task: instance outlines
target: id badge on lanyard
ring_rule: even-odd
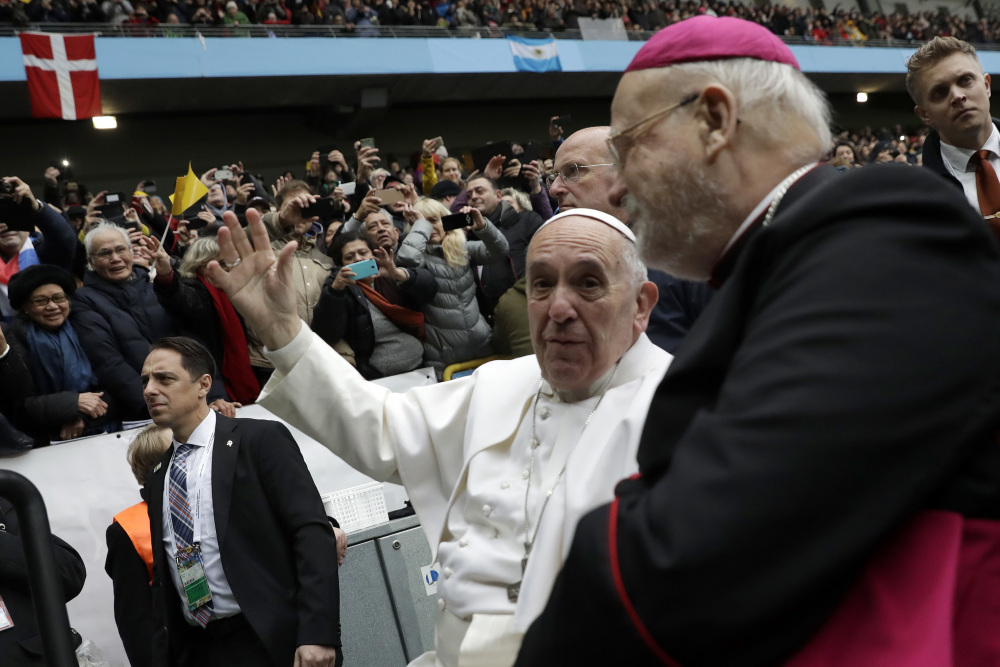
[[[190,547],[180,550],[175,558],[179,575],[183,586],[188,609],[192,612],[212,600],[212,594],[207,579],[200,543],[196,543]]]
[[[15,626],[9,612],[1,596],[0,598],[0,631],[6,630]]]
[[[211,457],[214,443],[214,433],[202,457],[202,461],[196,479],[195,505],[193,513],[193,544],[183,549],[178,549],[175,559],[178,574],[183,587],[188,610],[192,612],[212,600],[212,594],[209,586],[205,569],[204,558],[201,550],[200,537],[202,502],[202,486],[201,481],[207,464]]]

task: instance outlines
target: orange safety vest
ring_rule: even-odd
[[[114,521],[120,524],[130,539],[135,549],[146,565],[150,583],[152,583],[153,553],[151,542],[151,531],[147,503],[143,501],[115,515]]]

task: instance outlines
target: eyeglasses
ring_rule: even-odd
[[[609,151],[616,165],[623,166],[623,158],[627,152],[632,142],[623,141],[627,136],[638,128],[654,120],[659,119],[699,98],[700,93],[693,93],[680,101],[665,108],[623,129],[611,132],[606,140]]]
[[[94,257],[95,257],[101,260],[110,260],[114,255],[125,256],[131,254],[132,250],[129,246],[120,245],[113,248],[106,248],[94,253]]]
[[[35,297],[30,299],[30,303],[37,308],[42,308],[47,306],[51,302],[57,304],[62,304],[68,301],[68,297],[63,293],[58,293],[48,297],[44,296]]]
[[[578,181],[583,175],[581,170],[607,166],[614,166],[614,163],[604,163],[588,165],[580,165],[573,163],[569,163],[564,165],[555,173],[546,176],[546,184],[549,186],[553,185],[557,177],[562,178],[564,183],[569,183]]]

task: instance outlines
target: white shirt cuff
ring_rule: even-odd
[[[313,334],[309,326],[302,322],[299,331],[290,343],[276,350],[271,350],[264,348],[265,357],[273,364],[276,370],[284,374],[290,371],[305,355],[312,341]]]

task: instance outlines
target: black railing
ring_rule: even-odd
[[[143,37],[166,38],[182,37],[241,38],[286,38],[309,37],[346,38],[472,38],[492,39],[515,35],[533,38],[553,37],[558,40],[580,40],[584,37],[580,30],[545,31],[534,29],[507,27],[382,26],[376,25],[350,27],[334,25],[273,25],[253,24],[242,26],[167,24],[150,25],[93,23],[44,23],[21,27],[0,24],[0,36],[13,36],[22,31],[36,31],[69,34],[94,33],[101,37]],[[854,40],[833,38],[820,42],[799,37],[783,37],[782,41],[791,45],[814,45],[831,46],[916,48],[921,42],[895,39],[883,40]],[[653,31],[625,31],[628,41],[646,41],[653,35]],[[1000,44],[975,44],[977,50],[1000,51]]]
[[[20,530],[28,571],[29,584],[47,667],[77,667],[78,663],[72,641],[68,615],[62,596],[61,580],[55,563],[49,523],[44,503],[38,490],[28,479],[18,473],[7,470],[0,470],[0,495],[11,502],[17,511]]]

